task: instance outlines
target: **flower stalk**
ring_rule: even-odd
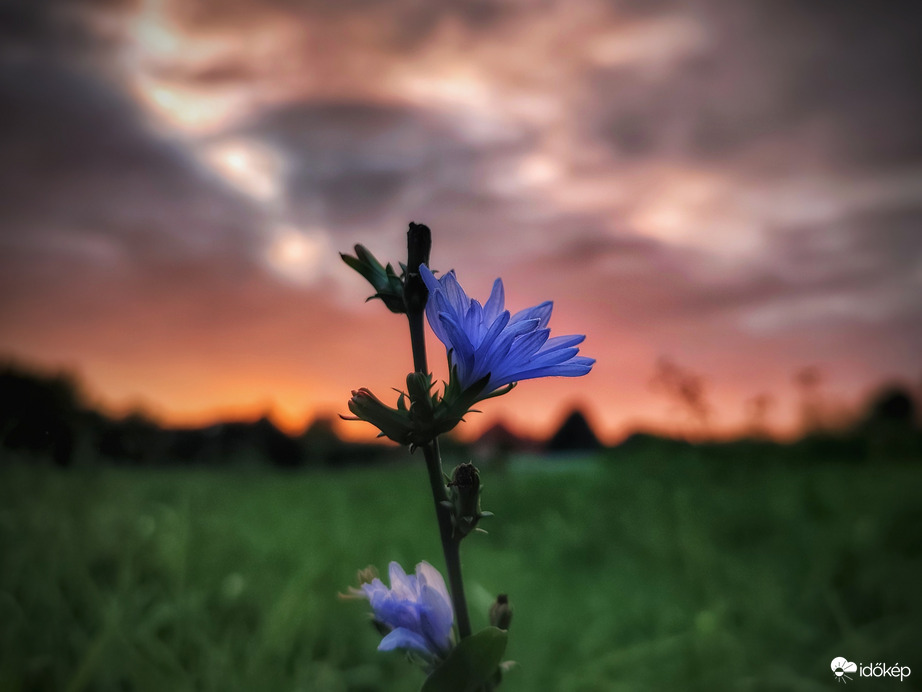
[[[407,264],[400,263],[400,275],[391,264],[383,265],[362,245],[355,246],[355,256],[343,254],[342,259],[372,284],[376,294],[391,312],[407,314],[414,370],[406,378],[406,392],[400,391],[395,408],[385,403],[366,388],[354,390],[348,405],[354,420],[363,420],[377,427],[381,435],[414,450],[422,449],[439,529],[449,588],[440,574],[426,562],[418,564],[415,575],[407,575],[397,563],[390,563],[390,589],[371,573],[360,577],[361,588],[351,592],[370,601],[376,626],[383,637],[379,650],[401,649],[428,672],[421,692],[443,692],[447,689],[492,692],[512,664],[503,660],[512,612],[507,596],[500,594],[489,613],[490,626],[473,634],[465,596],[460,556],[461,540],[478,529],[479,520],[492,514],[480,509],[481,482],[478,469],[468,462],[455,467],[450,480],[443,471],[438,438],[461,422],[478,402],[508,393],[518,381],[553,376],[576,377],[589,373],[595,361],[578,353],[585,336],[577,334],[551,337],[548,325],[552,309],[550,300],[514,313],[506,309],[503,282],[497,278],[488,300],[482,304],[465,293],[452,270],[438,278],[428,268],[432,240],[429,227],[411,222],[407,236]],[[445,346],[450,376],[440,393],[429,370],[425,342],[425,322]],[[458,637],[451,636],[455,622]]]
[[[460,538],[453,529],[448,488],[445,484],[437,436],[422,446],[422,449],[432,492],[449,583],[449,588],[457,622],[459,638],[463,639],[470,636],[472,631],[464,591],[460,559]],[[431,242],[430,230],[424,225],[411,223],[408,233],[408,268],[404,292],[415,372],[424,374],[428,372],[424,325],[425,308],[428,296],[428,290],[418,271],[419,265],[428,265]]]

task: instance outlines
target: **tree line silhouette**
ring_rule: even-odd
[[[222,422],[195,428],[165,428],[140,412],[116,419],[88,405],[74,379],[66,374],[45,375],[11,364],[0,367],[0,459],[50,460],[62,468],[78,463],[107,462],[128,465],[270,465],[281,468],[330,467],[375,463],[406,458],[400,449],[390,445],[351,442],[338,437],[332,418],[318,418],[299,435],[287,435],[266,416],[254,421]],[[717,448],[733,456],[746,456],[755,446],[763,452],[768,449],[791,458],[866,460],[922,459],[922,430],[918,418],[919,410],[912,392],[902,385],[887,385],[871,396],[854,422],[836,429],[814,425],[796,442],[783,445],[769,441],[761,428],[753,427],[747,438],[718,444],[698,442],[696,446]],[[469,458],[498,459],[522,451],[547,454],[598,451],[604,447],[583,412],[574,409],[546,441],[520,437],[501,424],[493,426],[469,446],[451,438],[445,440],[446,452]],[[655,385],[689,408],[689,415],[705,424],[707,408],[702,379],[669,362],[660,360]],[[640,433],[629,436],[617,449],[633,453],[640,449],[668,455],[677,446],[695,446],[690,442]]]

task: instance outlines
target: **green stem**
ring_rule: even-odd
[[[450,592],[457,621],[459,637],[463,639],[471,635],[471,627],[464,590],[460,558],[460,541],[454,538],[450,510],[443,502],[448,502],[448,494],[444,482],[437,439],[430,444],[423,446],[423,451],[433,494],[448,577]]]
[[[464,592],[460,558],[460,540],[454,537],[449,507],[445,503],[450,502],[444,479],[437,437],[429,444],[422,446],[434,502],[449,583],[449,587],[458,627],[458,634],[461,639],[471,636],[471,626]],[[408,311],[408,316],[415,371],[424,373],[428,372],[425,341],[425,336],[422,311]]]
[[[424,324],[424,311],[409,311],[407,314],[409,326],[414,367],[415,372],[428,373]]]

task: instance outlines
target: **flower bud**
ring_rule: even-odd
[[[479,472],[473,464],[464,463],[457,466],[453,472],[451,481],[448,483],[454,532],[457,537],[462,538],[474,530],[481,517],[493,516],[480,510],[480,494],[481,488]]]
[[[397,275],[391,264],[384,266],[363,245],[355,245],[355,257],[343,253],[339,254],[345,263],[364,277],[375,289],[376,293],[367,299],[371,300],[377,298],[382,300],[390,311],[396,313],[406,313],[406,308],[404,302],[404,282],[402,277]]]
[[[410,415],[418,431],[422,433],[432,428],[434,421],[434,412],[439,400],[431,392],[433,385],[431,374],[419,373],[409,373],[406,379],[407,391],[410,402]]]
[[[406,310],[411,313],[420,313],[424,310],[428,297],[428,290],[419,273],[419,265],[428,265],[431,246],[431,231],[427,226],[411,222],[407,233],[408,251],[408,260],[404,295]]]
[[[400,444],[410,444],[413,439],[413,427],[410,420],[409,412],[403,407],[396,409],[387,406],[366,388],[361,388],[352,392],[352,397],[347,405],[357,419],[371,423],[381,431],[379,436],[385,436]]]
[[[506,594],[499,594],[489,610],[489,621],[491,625],[503,630],[508,630],[513,616],[513,610]]]

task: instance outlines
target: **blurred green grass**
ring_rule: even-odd
[[[519,663],[501,689],[517,691],[700,690],[823,690],[835,684],[828,662],[837,655],[856,661],[902,663],[921,676],[922,596],[917,582],[922,574],[922,489],[920,467],[908,465],[791,464],[717,461],[692,450],[679,459],[610,454],[582,460],[516,460],[502,471],[485,469],[484,507],[498,515],[463,546],[465,576],[475,628],[485,625],[488,605],[498,592],[508,592],[516,609],[507,656]],[[18,465],[0,466],[0,690],[252,690],[389,691],[418,689],[423,676],[396,653],[380,655],[364,602],[339,600],[360,567],[397,560],[409,568],[422,559],[443,566],[424,469],[411,465],[295,474],[253,470],[79,468],[63,471]],[[894,682],[861,679],[861,689],[892,689]]]

